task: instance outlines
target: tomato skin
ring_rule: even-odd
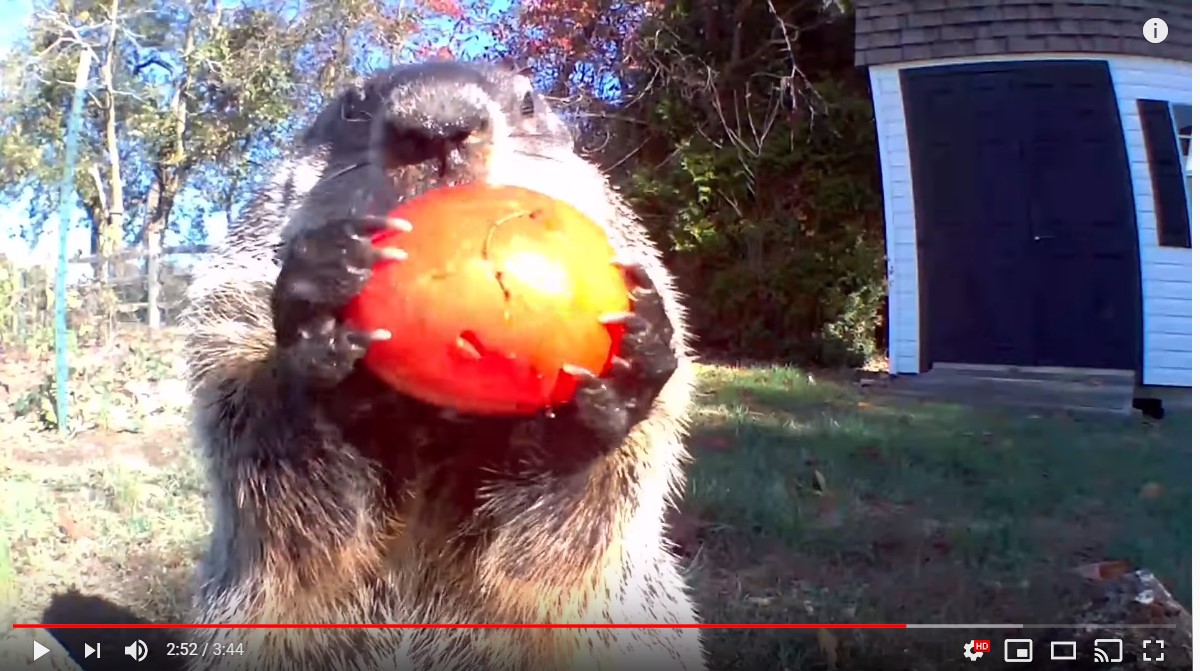
[[[401,204],[388,215],[412,222],[413,231],[387,231],[371,241],[377,247],[394,247],[407,252],[407,260],[379,262],[361,293],[345,309],[343,317],[352,328],[391,331],[392,339],[371,344],[362,363],[396,390],[436,405],[480,415],[527,415],[571,400],[577,380],[561,370],[568,363],[599,374],[607,372],[624,331],[620,326],[600,324],[601,315],[630,311],[628,288],[623,273],[614,263],[615,252],[602,229],[575,208],[541,193],[515,187],[474,184],[438,189]]]

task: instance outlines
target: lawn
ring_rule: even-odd
[[[885,400],[844,381],[816,378],[796,369],[707,367],[696,421],[687,491],[672,524],[706,622],[1046,622],[1064,605],[1054,587],[1065,571],[1084,563],[1119,559],[1152,571],[1190,609],[1190,418],[1180,412],[1159,423],[1128,417],[969,410],[958,406]],[[44,432],[33,442],[14,428],[0,429],[0,537],[0,620],[63,622],[78,617],[69,604],[118,604],[146,621],[171,621],[183,615],[191,569],[207,524],[201,475],[187,448],[179,420],[137,430],[88,432],[66,442]],[[836,656],[839,668],[933,669],[962,663],[962,635],[919,635],[913,632],[746,630],[706,631],[714,669],[822,669]]]
[[[974,410],[949,404],[885,401],[844,383],[818,381],[795,368],[743,369],[709,369],[693,446],[695,458],[677,532],[685,549],[696,552],[698,594],[708,622],[1058,623],[1065,605],[1057,587],[1068,570],[1085,563],[1120,560],[1154,572],[1190,611],[1191,575],[1190,416],[1180,412],[1158,424],[1131,417]],[[842,668],[933,668],[963,664],[962,644],[970,635],[844,630],[823,637],[826,650],[834,643]],[[716,630],[707,637],[718,669],[823,669],[827,655],[809,631]]]

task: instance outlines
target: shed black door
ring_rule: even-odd
[[[922,365],[938,362],[1135,369],[1140,337],[1140,285],[1135,216],[1123,135],[1107,63],[1082,61],[1004,62],[907,70],[901,74],[914,188],[920,285]]]

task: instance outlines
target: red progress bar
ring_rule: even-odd
[[[903,629],[908,626],[904,624],[790,624],[742,623],[720,624],[713,623],[695,624],[615,624],[611,623],[601,624],[336,624],[169,624],[147,623],[121,624],[90,624],[82,623],[60,624],[16,623],[11,626],[15,629],[356,629],[585,629],[589,628],[602,629]]]

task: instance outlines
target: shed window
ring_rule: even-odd
[[[1172,105],[1164,101],[1138,100],[1138,109],[1142,125],[1154,197],[1159,245],[1166,247],[1191,248],[1190,234],[1191,130],[1191,106],[1186,104]]]
[[[1192,163],[1191,143],[1192,135],[1192,110],[1190,104],[1172,104],[1172,110],[1183,168],[1185,189],[1189,203],[1188,213],[1191,212],[1190,204],[1192,177],[1191,167]]]

